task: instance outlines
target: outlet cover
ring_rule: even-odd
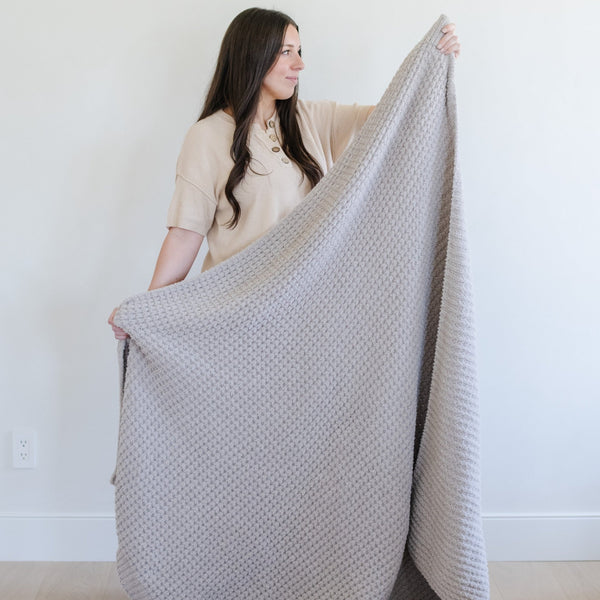
[[[37,441],[36,430],[26,428],[13,430],[13,438],[12,442],[13,456],[13,468],[18,469],[31,469],[36,467],[37,459],[36,455],[37,449]]]

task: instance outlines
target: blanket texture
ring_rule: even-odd
[[[405,60],[367,123],[335,166],[292,214],[247,249],[196,278],[127,299],[114,320],[132,336],[119,349],[122,379],[119,445],[115,477],[119,576],[133,600],[428,600],[488,599],[487,570],[480,518],[478,419],[471,298],[456,157],[456,117],[452,59],[435,48],[447,19],[442,16]]]

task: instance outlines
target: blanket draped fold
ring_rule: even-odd
[[[293,213],[245,250],[193,279],[126,299],[114,319],[132,338],[120,343],[121,405],[118,455],[115,473],[119,576],[133,600],[426,600],[488,599],[487,569],[480,517],[478,414],[470,283],[456,156],[456,115],[452,59],[435,49],[447,18],[442,16],[405,60],[361,132],[332,169]]]

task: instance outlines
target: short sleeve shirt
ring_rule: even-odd
[[[208,252],[201,270],[206,270],[235,254],[259,238],[294,209],[301,202],[311,189],[310,183],[296,164],[281,149],[281,133],[276,113],[269,119],[266,129],[257,123],[252,125],[248,142],[251,158],[250,167],[234,192],[241,209],[240,220],[234,229],[226,226],[234,213],[225,194],[225,186],[233,165],[230,153],[235,125],[234,118],[221,110],[194,124],[187,133],[177,162],[175,188],[167,218],[167,227],[178,227],[194,231],[207,237]],[[298,118],[302,139],[307,150],[326,173],[348,145],[367,119],[370,106],[342,105],[330,101],[310,102],[298,100]]]

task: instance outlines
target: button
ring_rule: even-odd
[[[290,161],[289,160],[287,157],[282,157],[282,159],[281,159],[283,163],[288,164],[289,164]]]
[[[277,142],[278,140],[277,136],[275,134],[271,134],[269,137],[272,141]]]
[[[272,151],[275,152],[280,152],[280,148],[276,146],[272,148]]]
[[[272,120],[271,119],[268,123],[268,125],[270,128],[274,128],[274,121]]]

